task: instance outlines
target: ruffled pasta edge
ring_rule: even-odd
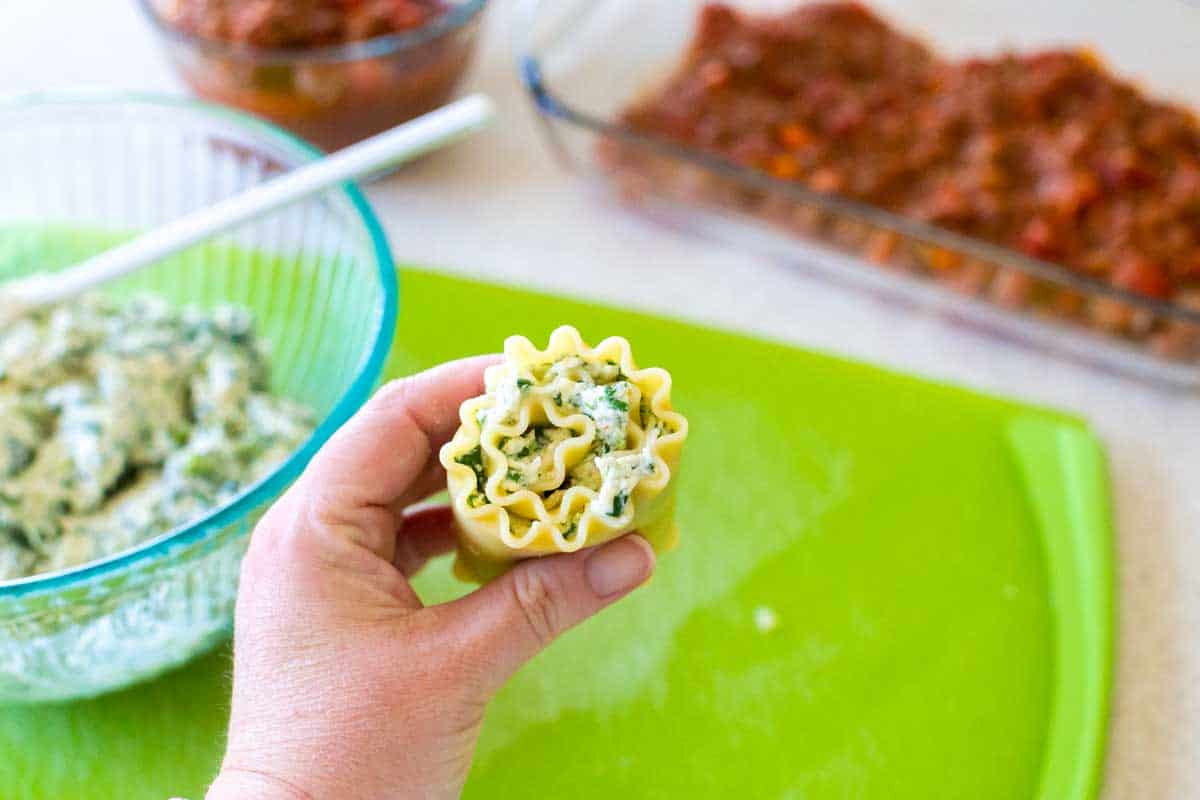
[[[588,347],[577,330],[569,325],[554,330],[545,349],[539,351],[526,336],[509,336],[504,345],[505,362],[489,368],[488,385],[492,385],[501,373],[515,365],[530,366],[576,354],[586,361],[614,361],[629,381],[637,386],[654,416],[662,420],[670,432],[656,438],[649,449],[655,464],[655,472],[639,481],[620,517],[596,513],[591,506],[598,493],[588,487],[575,486],[567,491],[555,512],[548,511],[540,495],[524,488],[494,502],[485,491],[483,505],[471,506],[468,501],[477,491],[476,471],[456,460],[478,446],[483,447],[483,427],[475,416],[488,395],[466,400],[460,408],[460,428],[438,455],[447,472],[451,498],[456,515],[461,521],[494,529],[499,540],[516,557],[537,541],[549,539],[557,552],[574,552],[587,546],[602,543],[632,529],[640,511],[670,485],[688,429],[687,419],[671,407],[672,376],[663,368],[637,368],[629,342],[622,337],[608,337],[594,347]],[[497,432],[515,436],[530,425],[530,401],[522,401],[515,424],[495,427]],[[583,414],[559,415],[552,404],[545,404],[546,415],[555,426],[565,428],[578,417],[594,429],[594,423]],[[519,516],[532,521],[528,529],[517,535],[512,529],[509,508],[519,504],[533,512]],[[574,438],[562,442],[555,454],[555,471],[564,466],[566,447]],[[488,474],[486,490],[502,479],[503,465]],[[569,539],[562,530],[574,515],[579,512],[576,530]],[[489,455],[507,457],[490,446]]]

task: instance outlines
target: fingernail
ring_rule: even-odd
[[[646,580],[654,568],[654,554],[646,541],[639,536],[631,535],[604,545],[591,553],[585,564],[585,579],[596,596],[607,597],[631,591]]]

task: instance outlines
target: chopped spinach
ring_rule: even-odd
[[[222,480],[224,464],[218,454],[207,452],[197,452],[191,454],[183,463],[183,473],[189,477],[214,482]]]
[[[455,461],[460,464],[470,467],[476,475],[477,488],[480,493],[484,493],[487,478],[482,449],[480,445],[476,445],[473,449],[457,457]]]
[[[609,516],[616,518],[621,516],[629,498],[627,493],[621,492],[614,495],[612,507],[610,511]]]
[[[577,517],[571,519],[567,527],[562,532],[563,537],[568,540],[574,537],[578,531],[579,518]]]
[[[624,412],[628,412],[628,403],[622,400],[616,396],[616,389],[614,383],[606,386],[604,391],[606,400],[610,406],[617,410]]]
[[[7,471],[10,476],[23,470],[33,461],[35,453],[32,447],[14,436],[6,436],[5,441],[5,446],[7,462]]]

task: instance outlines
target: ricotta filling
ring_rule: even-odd
[[[592,420],[596,436],[587,455],[569,467],[561,486],[544,487],[557,445],[577,434],[567,429],[535,423],[518,436],[499,438],[498,445],[508,464],[501,484],[506,491],[540,490],[546,510],[558,508],[567,489],[580,484],[596,493],[588,508],[596,515],[617,519],[622,517],[639,482],[656,471],[653,444],[662,428],[634,386],[615,363],[588,361],[575,354],[525,370],[514,369],[491,388],[491,403],[476,414],[481,430],[500,424],[513,424],[526,397],[531,395],[552,402],[562,416],[581,414]],[[484,489],[492,466],[480,447],[458,457],[458,462],[473,467],[478,480],[478,491],[467,500],[474,508],[487,502]],[[643,447],[630,451],[629,430],[635,418],[648,430]],[[578,516],[563,527],[564,537],[572,536],[578,523]],[[529,520],[512,521],[518,528],[527,528]]]
[[[0,328],[0,580],[65,568],[116,553],[199,517],[268,473],[307,438],[314,424],[309,410],[268,392],[266,350],[254,334],[252,317],[243,308],[223,307],[206,312],[193,309],[176,310],[157,297],[140,297],[121,305],[97,296],[29,313]]]

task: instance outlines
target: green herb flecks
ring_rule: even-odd
[[[33,461],[35,452],[31,446],[17,438],[8,435],[5,439],[5,447],[7,462],[7,472],[10,476],[23,470]]]
[[[477,445],[471,450],[459,456],[454,460],[458,463],[471,468],[475,474],[476,478],[478,493],[485,493],[486,481],[486,470],[481,446]]]
[[[616,396],[616,391],[615,384],[606,385],[604,392],[605,398],[609,405],[615,409],[623,412],[627,412],[629,407],[627,403]]]
[[[197,452],[190,455],[182,464],[182,473],[188,477],[211,482],[218,482],[222,480],[223,470],[226,466],[218,454],[209,452]]]
[[[532,428],[533,440],[515,456],[518,458],[526,458],[534,454],[539,453],[544,450],[551,440],[550,431],[549,427],[536,427]]]
[[[612,507],[609,513],[610,517],[618,518],[621,516],[629,498],[627,493],[621,492],[614,495]]]
[[[578,533],[579,517],[573,517],[563,531],[562,534],[564,538],[570,540]]]

